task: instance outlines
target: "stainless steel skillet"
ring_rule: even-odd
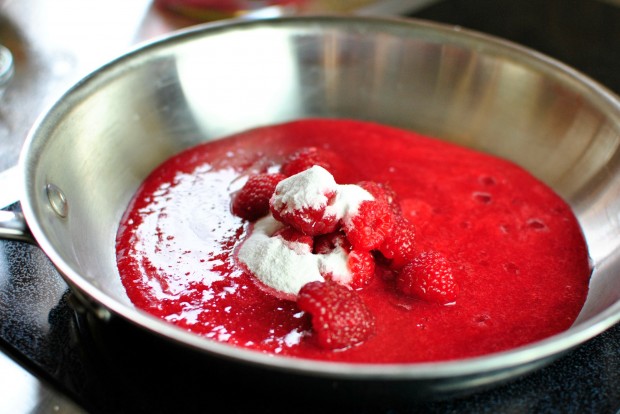
[[[388,384],[374,389],[382,394],[388,387],[401,394],[424,396],[476,390],[528,372],[549,362],[620,321],[620,221],[620,173],[618,147],[620,143],[620,100],[605,88],[569,67],[535,52],[501,40],[454,27],[414,20],[329,16],[218,23],[187,29],[137,48],[93,72],[68,91],[35,124],[24,146],[19,167],[23,217],[3,211],[0,234],[6,238],[34,241],[43,249],[96,321],[104,326],[119,321],[201,361],[214,360],[290,378],[357,385]],[[194,144],[250,128],[307,117],[339,117],[369,120],[411,129],[511,159],[531,171],[569,201],[579,219],[589,246],[594,270],[587,302],[577,322],[566,332],[528,346],[478,358],[437,363],[377,365],[349,365],[273,357],[231,347],[197,337],[135,309],[126,298],[118,276],[114,254],[114,235],[127,202],[146,175],[163,160]]]

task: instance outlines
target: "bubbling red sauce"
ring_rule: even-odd
[[[132,200],[120,225],[116,243],[118,267],[127,294],[136,307],[206,338],[257,351],[285,356],[355,363],[396,363],[446,360],[472,357],[509,349],[546,338],[569,328],[582,308],[587,292],[590,273],[587,248],[580,227],[569,206],[552,190],[518,166],[501,159],[407,131],[372,123],[348,120],[310,119],[255,129],[193,147],[167,160],[144,181]],[[288,155],[308,146],[330,150],[339,156],[331,172],[338,183],[355,183],[369,180],[388,184],[396,192],[403,216],[416,226],[416,249],[440,251],[450,262],[460,289],[456,302],[448,304],[431,303],[401,293],[392,279],[382,276],[383,268],[377,264],[377,276],[357,293],[375,317],[375,334],[358,345],[335,351],[317,346],[309,316],[293,301],[277,297],[257,283],[255,277],[237,260],[236,253],[251,226],[231,213],[231,198],[251,173],[277,171]]]

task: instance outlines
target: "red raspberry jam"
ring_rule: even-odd
[[[130,300],[139,308],[208,339],[263,352],[287,356],[345,362],[386,363],[432,361],[471,357],[509,349],[545,338],[570,328],[586,298],[590,273],[587,248],[580,227],[569,206],[547,186],[516,165],[501,159],[411,132],[372,123],[348,120],[311,119],[255,129],[188,149],[163,163],[146,179],[133,198],[120,225],[116,246],[119,272]],[[338,185],[361,183],[373,196],[362,204],[377,204],[344,226],[330,223],[330,234],[305,234],[303,228],[284,227],[273,235],[303,254],[322,254],[339,248],[349,258],[347,266],[362,275],[363,280],[348,287],[356,297],[350,315],[363,315],[357,327],[337,315],[327,332],[318,332],[310,313],[301,309],[294,296],[284,297],[265,287],[237,257],[240,246],[253,231],[254,222],[233,215],[231,205],[249,177],[258,174],[295,175],[314,164],[330,171]],[[348,295],[320,296],[322,289],[313,281],[316,302],[303,301],[303,309],[347,307],[346,303],[331,304]],[[244,200],[260,199],[262,215],[274,182],[244,190]],[[357,232],[372,242],[351,244],[348,238]],[[321,345],[328,333],[328,342],[345,345],[336,351]],[[349,345],[346,332],[354,332],[360,339]],[[366,223],[366,229],[350,228],[358,221]],[[381,232],[380,246],[373,240]]]

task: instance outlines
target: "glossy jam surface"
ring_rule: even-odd
[[[590,273],[587,249],[577,222],[568,205],[549,188],[512,163],[414,133],[366,122],[313,119],[261,128],[192,148],[166,161],[146,179],[129,206],[118,231],[117,256],[122,282],[135,306],[199,335],[245,348],[287,356],[350,362],[378,363],[432,361],[476,356],[511,348],[536,341],[570,328],[585,300]],[[235,252],[248,230],[248,223],[230,213],[231,195],[250,173],[274,170],[293,152],[308,145],[328,149],[340,156],[333,174],[338,183],[355,183],[366,180],[388,183],[396,192],[405,216],[416,226],[416,248],[442,252],[451,262],[461,290],[456,303],[449,305],[432,304],[400,294],[379,266],[371,284],[358,292],[376,318],[376,334],[362,344],[337,352],[320,348],[313,338],[309,317],[299,310],[295,302],[279,299],[259,287],[252,276],[236,261]]]

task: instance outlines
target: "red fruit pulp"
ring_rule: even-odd
[[[346,120],[311,119],[252,130],[192,148],[166,161],[147,178],[131,202],[119,228],[117,243],[118,268],[129,298],[137,307],[199,335],[240,347],[287,356],[347,362],[390,363],[446,360],[477,356],[515,347],[548,337],[570,327],[585,301],[590,273],[587,248],[579,226],[569,206],[549,188],[510,162],[410,132],[371,123]],[[247,223],[230,213],[230,198],[236,179],[261,158],[280,164],[302,147],[319,147],[338,155],[339,184],[373,181],[388,184],[397,196],[404,216],[415,225],[415,247],[418,251],[433,250],[441,252],[450,262],[460,291],[455,304],[448,306],[427,302],[398,293],[395,279],[376,277],[358,293],[375,317],[376,332],[370,339],[354,347],[336,352],[319,348],[312,337],[310,318],[292,301],[277,298],[255,283],[255,279],[235,258],[235,250],[248,231]],[[385,270],[378,263],[377,274]]]

